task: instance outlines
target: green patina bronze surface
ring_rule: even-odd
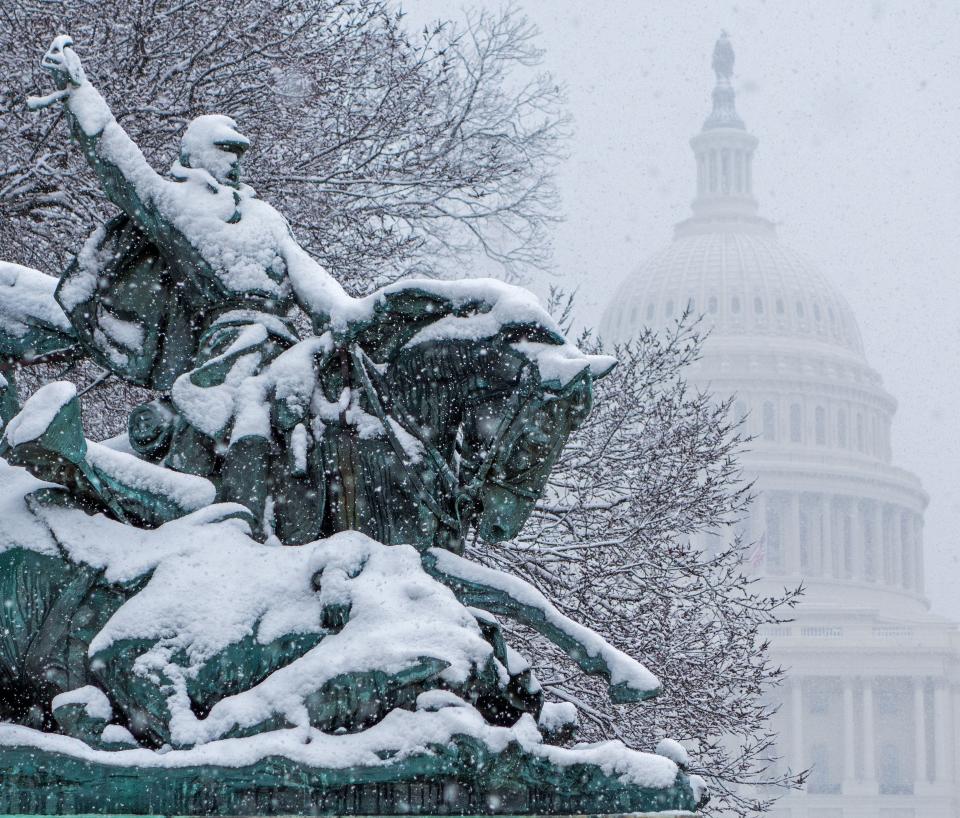
[[[487,612],[515,619],[558,645],[586,672],[607,678],[614,702],[636,702],[658,692],[619,681],[609,658],[546,604],[441,559],[443,553],[459,554],[473,531],[492,543],[515,537],[531,511],[567,438],[591,409],[591,367],[564,380],[544,378],[534,350],[566,343],[553,327],[533,317],[505,318],[491,331],[473,336],[433,331],[451,320],[495,314],[498,305],[481,289],[470,299],[422,284],[384,289],[366,314],[345,324],[285,288],[284,270],[271,268],[273,286],[225,289],[212,264],[102,144],[103,134],[67,106],[71,130],[110,200],[123,211],[93,237],[59,280],[55,294],[70,327],[37,319],[24,332],[0,333],[0,419],[5,427],[21,421],[15,367],[54,357],[88,357],[120,378],[158,391],[158,397],[132,411],[129,421],[130,458],[158,469],[146,475],[193,475],[212,484],[212,502],[240,504],[229,513],[247,520],[255,539],[293,547],[354,530],[386,545],[412,544],[421,552],[424,571],[473,608],[492,659],[456,685],[437,681],[446,663],[430,655],[399,672],[371,670],[334,677],[305,702],[310,725],[320,731],[360,732],[396,708],[413,708],[419,694],[443,687],[471,703],[490,725],[513,726],[522,716],[540,717],[544,695],[527,667],[497,675],[512,662],[498,624]],[[377,765],[319,769],[281,757],[266,757],[251,765],[125,766],[28,744],[0,746],[0,813],[262,814],[552,814],[695,810],[699,801],[684,771],[670,787],[643,787],[591,764],[558,765],[513,743],[497,752],[468,734]],[[124,751],[102,736],[105,724],[79,703],[52,708],[54,696],[90,685],[102,690],[142,748],[176,747],[165,679],[136,672],[135,664],[154,642],[127,638],[91,654],[91,641],[123,604],[142,591],[147,577],[122,583],[69,556],[9,546],[0,557],[0,625],[0,720],[75,738],[99,753]],[[2,437],[0,457],[53,485],[27,496],[30,509],[71,508],[149,530],[196,511],[196,502],[95,454],[82,434],[79,400],[63,400],[40,434]],[[250,636],[217,653],[186,684],[191,707],[201,715],[227,696],[249,689],[311,650],[325,635],[301,632],[263,644]],[[44,59],[63,94],[88,86],[67,38],[58,38]],[[228,172],[209,184],[217,196],[237,189],[241,141],[216,146],[238,157]],[[338,633],[351,618],[350,608],[332,604],[323,610],[324,634]],[[194,408],[221,394],[233,401],[221,424]],[[284,727],[275,719],[223,735],[228,740]],[[136,330],[135,343],[119,348],[117,325]],[[199,158],[182,153],[183,173],[197,171]],[[298,308],[309,320],[309,332],[291,311]]]
[[[673,790],[627,788],[592,768],[560,768],[544,763],[533,763],[516,747],[492,755],[482,745],[465,737],[462,741],[434,748],[434,755],[411,758],[393,766],[348,768],[334,771],[305,768],[282,758],[268,759],[252,767],[125,771],[107,776],[94,765],[47,754],[27,763],[21,754],[0,752],[0,762],[13,764],[12,775],[0,784],[0,811],[51,814],[121,811],[134,814],[271,815],[283,814],[382,815],[546,814],[597,813],[603,808],[615,813],[634,813],[639,811],[694,810],[697,803]],[[57,781],[55,789],[43,783]]]

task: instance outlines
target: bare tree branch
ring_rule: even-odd
[[[299,240],[350,289],[358,293],[412,271],[430,276],[459,271],[480,251],[507,280],[550,265],[549,227],[559,214],[553,176],[569,121],[562,112],[562,93],[550,76],[537,71],[536,29],[515,9],[471,15],[462,28],[442,22],[415,35],[407,31],[401,14],[387,0],[226,0],[214,4],[173,0],[25,0],[4,5],[0,83],[0,257],[56,274],[90,231],[109,215],[96,185],[57,118],[25,110],[25,98],[48,83],[37,65],[45,44],[58,30],[71,32],[88,71],[151,162],[161,171],[176,157],[180,133],[194,115],[216,112],[232,115],[253,142],[246,171],[253,186],[291,219]]]

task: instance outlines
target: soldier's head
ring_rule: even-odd
[[[219,182],[235,186],[240,182],[241,158],[250,144],[248,139],[237,131],[237,124],[232,118],[222,115],[203,115],[192,120],[181,138],[180,162],[184,167],[201,168],[207,171]]]

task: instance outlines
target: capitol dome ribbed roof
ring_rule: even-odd
[[[760,216],[753,194],[752,163],[757,142],[737,113],[732,78],[734,54],[724,33],[716,45],[713,62],[716,79],[712,111],[690,143],[696,159],[697,183],[692,216],[677,226],[675,242],[642,264],[616,291],[600,323],[601,337],[619,343],[637,335],[645,327],[662,328],[674,322],[688,307],[695,315],[703,315],[714,336],[766,336],[820,342],[863,358],[862,339],[854,316],[846,301],[810,260],[780,243],[773,224]]]
[[[780,243],[771,227],[763,231],[747,224],[733,224],[706,231],[682,234],[670,245],[643,263],[615,292],[601,324],[601,336],[610,341],[625,341],[645,326],[662,327],[674,321],[687,307],[695,314],[703,314],[714,335],[767,335],[810,340],[840,346],[862,357],[863,349],[857,322],[847,302],[808,258]]]

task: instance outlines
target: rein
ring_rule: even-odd
[[[386,414],[381,399],[372,382],[366,363],[369,359],[363,350],[355,345],[351,348],[351,354],[369,403],[380,422],[393,449],[402,462],[406,464],[409,460],[409,454],[398,439],[391,423],[391,417]],[[418,497],[440,523],[450,529],[463,534],[463,524],[445,512],[427,490],[418,474],[411,468],[405,472]],[[438,465],[442,463],[442,458],[431,443],[425,440],[414,424],[408,424],[397,418],[392,419],[406,432],[415,438],[424,448],[426,454]],[[447,483],[448,468],[439,470]]]
[[[507,484],[490,474],[501,445],[514,429],[535,394],[535,379],[529,360],[522,365],[518,386],[511,397],[512,408],[503,415],[493,439],[479,465],[476,475],[468,486],[460,487],[447,462],[433,444],[426,439],[403,405],[397,400],[392,401],[394,416],[388,415],[375,385],[367,364],[375,365],[358,345],[352,345],[351,354],[368,402],[379,420],[392,447],[403,463],[410,457],[395,433],[391,420],[419,442],[441,476],[450,495],[454,498],[455,518],[443,510],[412,468],[406,472],[418,498],[441,524],[464,537],[469,520],[462,517],[461,508],[465,500],[468,508],[473,507],[484,484],[489,482],[528,499],[536,499],[536,494]]]

